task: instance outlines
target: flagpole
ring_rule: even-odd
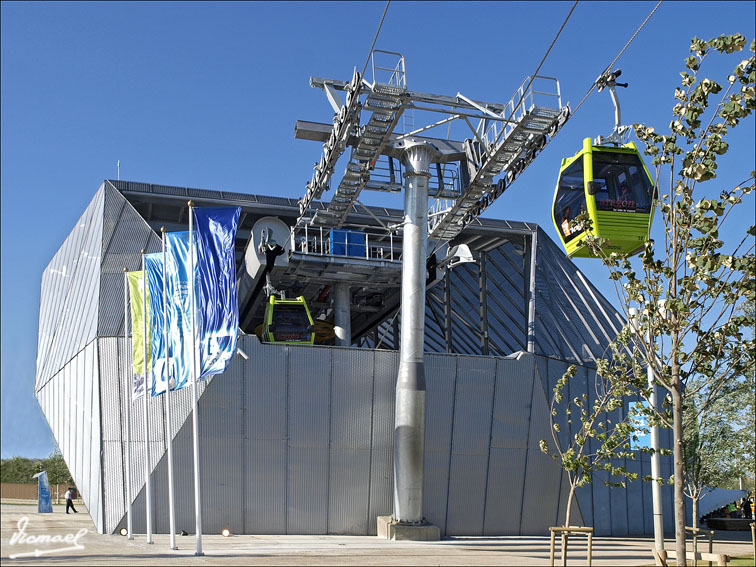
[[[131,491],[131,432],[130,407],[132,402],[133,380],[129,380],[128,364],[123,364],[124,370],[125,396],[126,430],[126,488],[127,510],[127,536],[129,540],[133,540],[132,504]],[[124,267],[124,353],[128,346],[128,314],[129,316],[128,303],[129,290],[128,281],[128,269]]]
[[[152,509],[151,486],[150,478],[151,474],[149,443],[149,430],[147,374],[148,376],[147,343],[147,289],[145,255],[145,251],[143,248],[141,252],[142,258],[142,275],[143,283],[142,290],[143,310],[142,314],[143,322],[143,354],[144,396],[143,406],[144,410],[145,446],[145,499],[146,521],[146,539],[148,544],[152,544],[152,522],[151,513]]]
[[[170,367],[169,344],[168,315],[167,290],[167,271],[165,237],[165,228],[161,227],[162,254],[163,256],[163,308],[165,363],[165,376],[166,384],[165,401],[166,435],[168,466],[169,508],[170,548],[174,550],[178,549],[176,543],[174,488],[172,441],[172,420],[170,402]]]
[[[196,329],[195,286],[195,270],[193,234],[194,230],[193,215],[193,202],[188,200],[189,214],[189,237],[190,259],[190,293],[192,346],[191,344],[192,360],[192,387],[193,421],[194,492],[195,502],[196,530],[196,550],[195,555],[200,556],[204,555],[202,551],[201,491],[200,486],[198,415],[198,406],[197,383],[198,379],[197,358]]]

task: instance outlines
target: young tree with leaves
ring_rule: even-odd
[[[563,527],[570,526],[572,507],[577,487],[592,483],[594,472],[604,470],[616,480],[604,482],[609,486],[626,486],[626,478],[632,481],[639,477],[637,473],[628,472],[624,466],[614,464],[613,460],[627,458],[633,459],[635,455],[631,448],[631,440],[637,440],[642,433],[624,409],[628,400],[638,386],[636,378],[621,365],[612,365],[607,361],[599,359],[595,377],[595,397],[592,404],[586,394],[565,400],[565,395],[570,381],[575,377],[577,366],[570,366],[554,387],[551,405],[552,445],[542,438],[539,443],[541,451],[559,460],[568,478],[569,490]],[[559,409],[563,410],[566,427],[566,435],[559,439],[562,427],[559,423]]]
[[[686,58],[681,87],[676,89],[670,133],[662,136],[649,126],[634,124],[636,134],[645,144],[645,153],[653,157],[658,188],[663,171],[669,175],[669,188],[658,197],[659,214],[664,230],[662,242],[647,241],[639,259],[604,251],[605,240],[587,235],[586,242],[608,268],[626,317],[631,306],[639,307],[639,317],[621,333],[621,339],[634,345],[632,357],[621,353],[622,363],[633,365],[636,376],[650,364],[657,384],[665,390],[672,409],[657,408],[652,418],[673,429],[675,546],[678,565],[685,565],[684,470],[684,407],[693,394],[703,393],[696,411],[701,412],[721,394],[726,383],[747,371],[748,352],[754,352],[753,315],[735,309],[744,298],[751,301],[755,297],[754,242],[756,226],[734,228],[738,236],[726,243],[720,238],[729,216],[754,189],[754,162],[739,165],[745,169],[737,186],[716,187],[717,198],[711,198],[712,191],[702,194],[701,184],[716,182],[717,160],[728,152],[727,135],[753,113],[755,105],[756,71],[753,40],[750,57],[740,62],[722,84],[699,75],[706,59],[715,54],[730,54],[744,50],[747,39],[738,33],[705,41],[693,38],[690,57]],[[640,389],[641,395],[648,398],[651,389]]]

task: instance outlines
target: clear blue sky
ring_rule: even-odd
[[[322,149],[317,143],[293,139],[296,119],[330,122],[332,111],[321,91],[309,88],[309,76],[350,80],[353,68],[363,66],[385,5],[383,1],[352,3],[137,2],[131,3],[2,2],[1,27],[2,365],[2,456],[47,456],[55,444],[33,395],[41,274],[104,179],[116,177],[116,160],[121,160],[121,179],[300,198]],[[405,55],[409,89],[452,96],[459,92],[479,100],[506,102],[525,77],[534,71],[570,9],[572,2],[394,2],[390,6],[376,47]],[[665,2],[617,63],[630,87],[620,91],[624,123],[643,122],[666,132],[682,65],[693,35],[706,39],[725,33],[743,33],[750,41],[754,36],[754,2]],[[575,107],[600,72],[613,60],[656,2],[580,2],[540,73],[560,79],[563,96]],[[515,184],[486,212],[486,216],[537,222],[557,239],[549,213],[560,159],[576,152],[583,138],[609,133],[614,121],[608,93],[594,94]],[[720,164],[718,180],[706,188],[714,194],[733,185],[754,168],[753,118],[729,141],[733,149]],[[588,259],[576,263],[610,299],[615,300],[602,267]],[[745,54],[735,54],[708,67],[713,77],[723,78]],[[750,203],[732,223],[743,228],[754,221]],[[396,201],[376,193],[362,195],[365,203],[396,205]]]

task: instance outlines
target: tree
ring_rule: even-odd
[[[680,88],[675,89],[675,103],[669,135],[658,135],[653,128],[639,124],[633,125],[637,136],[645,145],[645,153],[653,157],[658,188],[662,171],[669,174],[669,188],[657,198],[664,235],[660,244],[647,241],[639,258],[604,251],[605,240],[587,235],[586,242],[607,266],[626,316],[631,306],[639,306],[640,315],[632,327],[628,324],[619,335],[618,344],[633,344],[632,355],[620,352],[621,363],[633,365],[635,375],[651,364],[656,383],[666,390],[671,407],[657,408],[652,417],[673,430],[675,546],[678,564],[685,565],[684,468],[684,406],[693,395],[702,393],[697,410],[698,414],[719,397],[728,381],[747,372],[748,354],[754,349],[753,335],[746,336],[755,323],[753,315],[735,309],[741,299],[754,300],[756,285],[753,238],[756,234],[756,225],[742,229],[734,241],[726,243],[719,237],[731,212],[754,190],[753,163],[744,165],[750,169],[735,187],[716,187],[717,198],[711,198],[712,190],[703,195],[699,185],[717,180],[717,160],[728,152],[727,135],[754,111],[756,79],[752,40],[750,57],[740,62],[722,85],[712,79],[699,77],[704,61],[714,53],[727,54],[743,51],[747,39],[738,33],[705,41],[694,37]],[[640,389],[640,394],[647,399],[651,389]],[[718,101],[713,98],[724,91]]]
[[[32,459],[21,457],[15,457],[8,459],[3,459],[0,468],[0,480],[5,483],[29,483],[33,482],[32,476],[39,471],[39,459]]]
[[[56,486],[56,501],[59,501],[60,491],[60,485],[73,485],[73,480],[61,453],[58,449],[55,449],[48,458],[43,460],[43,465],[47,471],[50,484]]]
[[[733,417],[733,407],[723,396],[719,396],[715,401],[707,405],[704,411],[698,412],[695,398],[686,402],[684,408],[683,452],[684,460],[684,493],[692,502],[692,527],[698,528],[698,502],[714,488],[722,486],[736,471],[737,451],[736,443],[730,423]]]
[[[637,441],[639,432],[630,415],[622,411],[626,402],[637,387],[636,379],[620,364],[611,365],[606,361],[600,359],[595,376],[595,400],[591,404],[586,394],[569,399],[564,404],[565,389],[570,380],[574,378],[577,370],[576,366],[570,366],[554,387],[551,405],[551,418],[553,445],[542,439],[539,443],[541,451],[557,459],[567,475],[570,488],[564,522],[565,527],[570,526],[572,506],[576,489],[592,482],[594,471],[605,470],[617,480],[604,482],[610,486],[625,486],[625,478],[635,480],[639,475],[627,471],[624,467],[613,464],[612,459],[629,458],[633,459],[635,455],[630,446],[631,438]],[[558,422],[559,406],[563,411],[568,433],[560,442],[559,436],[562,428]],[[625,417],[612,418],[617,413]],[[574,433],[573,422],[578,430]]]

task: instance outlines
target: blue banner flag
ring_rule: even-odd
[[[169,372],[169,380],[175,380],[171,389],[179,389],[191,384],[192,345],[191,324],[191,299],[189,294],[190,284],[190,265],[189,232],[184,232],[166,233],[166,278],[168,302],[169,354],[170,365]]]
[[[193,209],[196,229],[197,299],[200,364],[200,377],[221,373],[225,370],[235,352],[238,328],[238,306],[236,282],[235,242],[241,207],[204,207]]]
[[[168,382],[164,322],[163,287],[163,253],[145,254],[145,265],[147,272],[148,293],[149,301],[148,306],[149,314],[150,336],[152,363],[151,383],[150,390],[153,397],[166,392]]]
[[[51,501],[51,495],[47,472],[43,470],[42,472],[35,474],[33,478],[38,478],[38,513],[52,513],[53,511]]]

